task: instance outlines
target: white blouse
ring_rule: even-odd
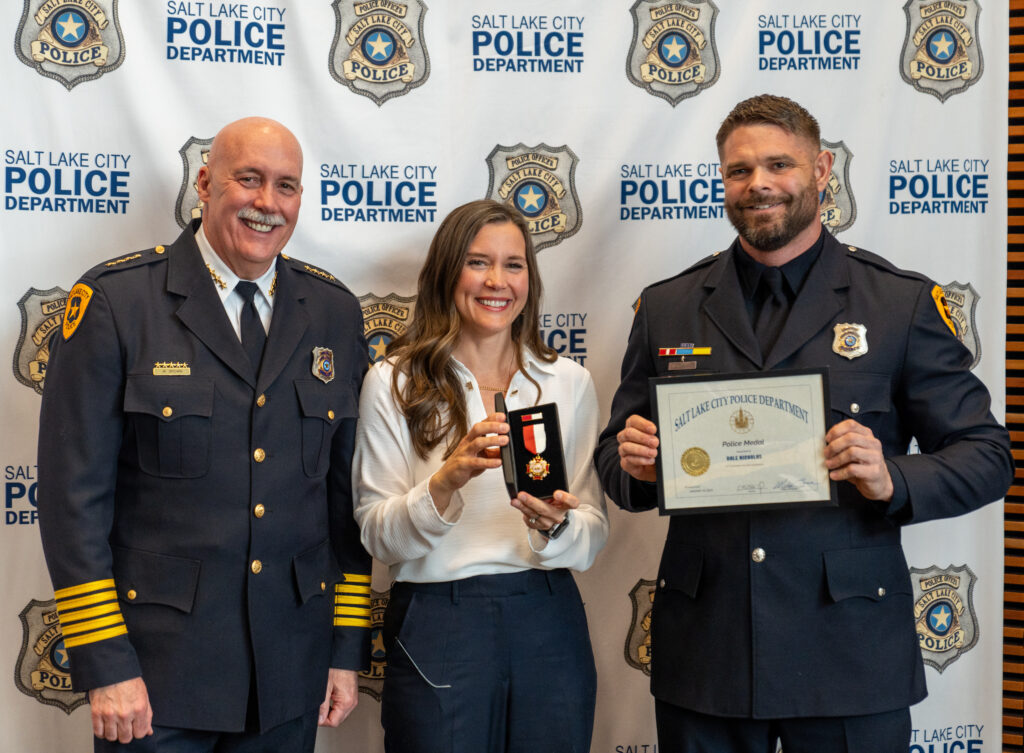
[[[391,394],[392,365],[385,360],[377,363],[366,375],[361,394],[353,468],[353,488],[356,496],[355,515],[366,551],[388,566],[394,580],[412,582],[441,582],[479,575],[554,568],[588,569],[607,540],[609,527],[604,498],[592,459],[599,428],[596,394],[589,371],[564,357],[548,364],[525,352],[523,368],[541,385],[541,395],[520,370],[513,377],[505,397],[509,411],[554,401],[558,406],[569,489],[579,500],[579,508],[572,511],[569,526],[558,539],[548,540],[526,527],[521,513],[511,505],[500,468],[488,469],[455,492],[443,516],[438,513],[428,489],[429,478],[442,466],[446,440],[439,443],[425,460],[416,455],[406,421]],[[453,357],[453,362],[463,381],[469,426],[485,419],[494,409],[483,405],[474,375]]]

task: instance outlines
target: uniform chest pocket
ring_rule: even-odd
[[[318,380],[294,380],[301,413],[302,449],[303,469],[307,476],[314,477],[322,476],[327,472],[330,462],[330,453],[333,436],[342,419],[354,419],[358,413],[355,392],[352,385],[344,381],[326,384]]]
[[[891,411],[892,406],[889,376],[883,374],[838,372],[832,369],[829,376],[830,399],[833,424],[851,418],[866,426],[870,427]]]
[[[212,379],[143,375],[127,377],[124,399],[124,409],[130,430],[134,435],[139,466],[144,473],[165,478],[196,478],[206,475],[210,466],[210,451],[215,384]]]

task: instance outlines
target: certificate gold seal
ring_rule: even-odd
[[[697,447],[693,447],[686,450],[682,455],[680,460],[682,469],[688,474],[692,476],[697,476],[706,472],[710,465],[710,457],[706,451]]]

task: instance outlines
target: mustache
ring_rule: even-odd
[[[241,219],[261,224],[276,226],[285,224],[286,221],[282,214],[265,214],[249,207],[239,210],[237,216]]]

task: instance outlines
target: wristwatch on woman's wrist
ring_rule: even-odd
[[[563,520],[557,523],[549,529],[538,531],[543,537],[550,539],[556,539],[566,530],[569,524],[570,515],[570,511],[566,510]]]

